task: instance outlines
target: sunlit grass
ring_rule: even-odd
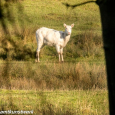
[[[62,91],[56,90],[58,91],[46,91],[42,92],[36,91],[18,90],[10,90],[12,91],[5,90],[1,90],[0,93],[0,98],[1,102],[0,103],[0,107],[4,107],[5,110],[8,110],[12,108],[14,110],[33,110],[35,115],[41,114],[50,115],[54,113],[56,114],[63,115],[61,114],[74,115],[96,115],[100,115],[104,114],[105,115],[109,114],[108,111],[108,100],[107,91],[105,90],[85,91],[81,90],[77,91],[79,90],[67,91],[69,90]],[[7,101],[11,98],[12,100],[12,102],[10,103]],[[4,104],[7,104],[7,106],[4,106]],[[11,103],[13,104],[11,105],[10,105]],[[11,94],[11,97],[10,96]]]
[[[9,76],[10,80],[10,84],[11,89],[25,89],[30,90],[32,89],[37,90],[35,89],[42,90],[64,90],[85,89],[105,89],[107,88],[106,79],[105,65],[104,62],[99,61],[95,62],[76,62],[78,61],[60,63],[58,62],[44,61],[40,63],[25,62],[21,61],[20,62],[16,61],[13,61],[9,63],[3,62],[5,63],[1,63],[1,67],[2,69],[0,71],[1,78],[0,82],[1,82],[0,86],[1,88],[5,88],[5,85],[7,85],[7,81],[5,84],[4,77],[5,75]],[[8,69],[7,74],[6,74],[3,72],[7,69]]]

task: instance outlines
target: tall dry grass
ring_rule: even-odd
[[[26,89],[31,90],[29,89],[48,90],[54,90],[58,89],[63,90],[82,89],[105,89],[107,88],[106,79],[105,65],[102,62],[98,63],[81,62],[77,63],[60,63],[62,64],[56,63],[51,63],[45,62],[38,64],[22,62],[23,63],[16,62],[14,63],[9,63],[8,73],[11,83],[11,89]],[[4,69],[2,68],[7,67],[3,63],[1,66],[2,69],[0,71],[0,76],[3,76],[1,77],[0,78],[0,88],[5,88],[6,84],[4,82]]]

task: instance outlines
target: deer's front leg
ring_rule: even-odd
[[[61,51],[60,50],[60,46],[57,45],[56,48],[59,58],[59,63],[60,61],[60,57]]]
[[[61,57],[63,63],[64,62],[63,55],[63,48],[60,49],[61,53]]]

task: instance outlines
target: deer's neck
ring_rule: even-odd
[[[66,46],[66,45],[70,39],[70,35],[67,35],[64,31],[64,46]]]

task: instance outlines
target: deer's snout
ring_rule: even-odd
[[[70,33],[72,32],[68,32],[68,35],[72,34]]]

